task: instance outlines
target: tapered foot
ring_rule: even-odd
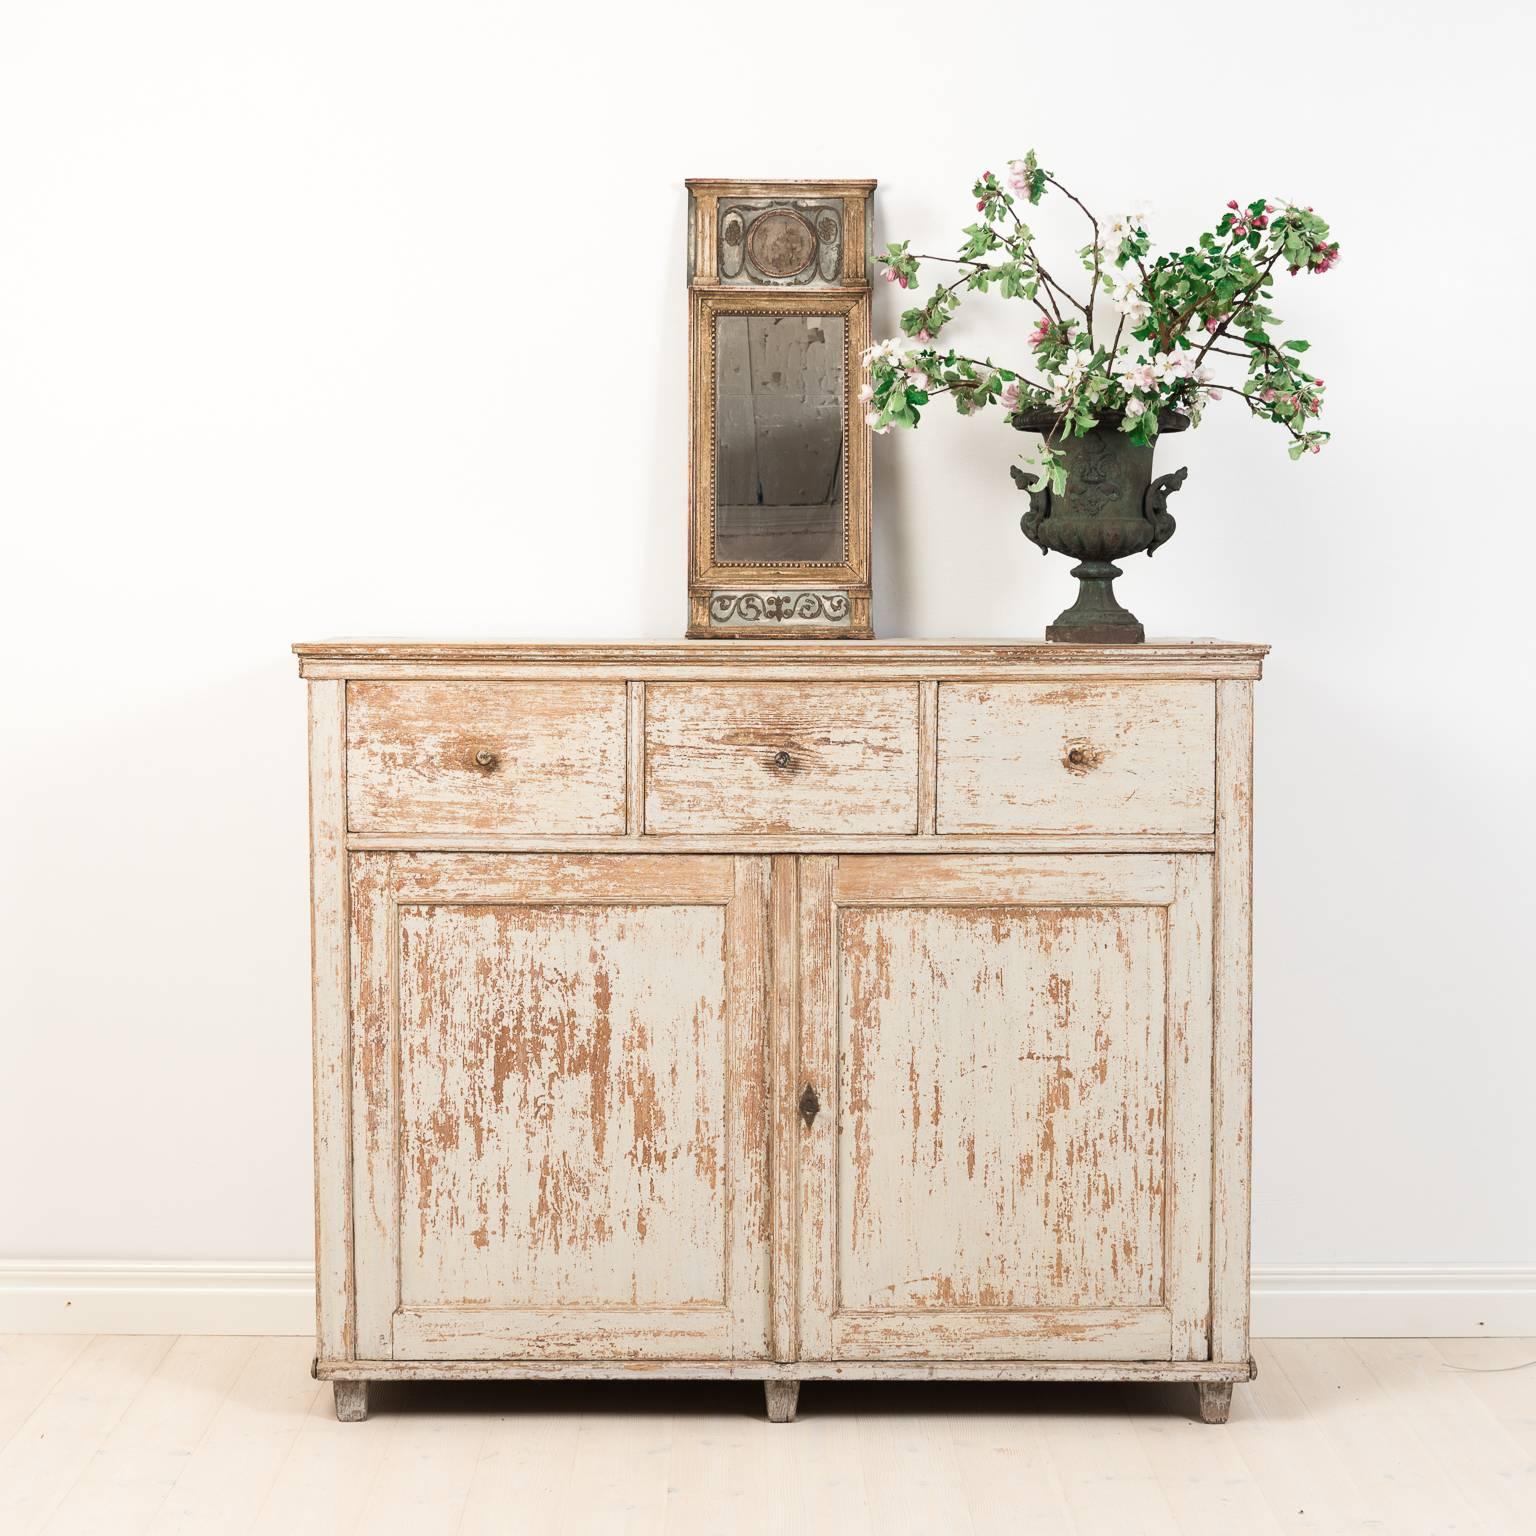
[[[1198,1384],[1199,1398],[1199,1410],[1201,1421],[1208,1424],[1225,1424],[1228,1420],[1234,1385],[1229,1382],[1203,1382]]]
[[[797,1381],[770,1381],[764,1382],[768,1420],[774,1423],[792,1423],[796,1413],[799,1385]]]
[[[368,1418],[368,1383],[364,1381],[349,1381],[335,1380],[333,1384],[335,1413],[337,1420],[343,1422],[361,1422]]]

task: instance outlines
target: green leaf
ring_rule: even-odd
[[[1299,353],[1306,352],[1310,347],[1310,343],[1304,340],[1291,340],[1283,343],[1284,347],[1292,351]]]

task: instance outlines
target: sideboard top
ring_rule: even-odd
[[[337,677],[503,668],[546,667],[701,671],[742,667],[781,669],[803,667],[829,670],[954,673],[1022,670],[1061,675],[1259,677],[1268,646],[1201,638],[1152,640],[1136,646],[1084,646],[1034,640],[697,640],[585,642],[341,638],[293,645],[303,677]]]

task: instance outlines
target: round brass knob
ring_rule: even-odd
[[[785,750],[780,750],[776,755],[774,759],[774,764],[778,769],[783,770],[791,768],[793,760],[790,753]]]
[[[474,759],[476,765],[482,769],[491,770],[497,766],[499,761],[497,754],[488,749],[481,749],[476,752]]]

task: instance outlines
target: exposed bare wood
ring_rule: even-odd
[[[783,684],[682,685],[659,683],[647,686],[647,828],[654,833],[915,833],[917,816],[917,688],[903,684]]]
[[[332,661],[323,659],[300,662],[300,673],[307,678],[397,681],[429,680],[538,682],[548,679],[556,665],[562,678],[572,682],[697,681],[971,681],[980,671],[1000,682],[1051,682],[1078,679],[1118,682],[1256,680],[1261,670],[1258,660],[1201,658],[1190,649],[1152,657],[1120,656],[1113,662],[1095,662],[1080,653],[1054,657],[1025,649],[1011,661],[980,662],[957,655],[924,663],[889,659],[876,663],[859,647],[867,643],[850,639],[831,643],[848,651],[847,660],[840,666],[833,655],[797,663],[774,662],[744,663],[733,646],[729,650],[715,642],[700,642],[723,653],[713,664],[695,654],[661,663],[556,663],[549,661]],[[781,640],[774,648],[787,650],[793,642]]]
[[[630,838],[640,838],[644,833],[645,757],[645,708],[646,684],[642,681],[630,681],[627,685],[627,726],[625,817],[625,831]]]
[[[918,833],[928,837],[936,832],[938,741],[938,683],[924,680],[919,686],[918,793]]]
[[[349,826],[356,832],[484,831],[588,834],[625,832],[626,690],[621,684],[552,681],[539,683],[354,682],[347,689]]]
[[[779,854],[772,859],[771,924],[768,952],[772,983],[770,1042],[772,1081],[769,1116],[771,1140],[770,1166],[772,1223],[771,1254],[772,1325],[773,1356],[777,1361],[792,1361],[798,1352],[795,1229],[798,1194],[799,1128],[796,1103],[799,1092],[798,1007],[798,859]]]
[[[346,833],[345,684],[338,681],[309,684],[310,829],[317,1348],[331,1357],[348,1357],[353,1350],[350,1107],[351,1056],[347,934],[349,901]]]
[[[833,1353],[831,1320],[836,1305],[834,1248],[837,1224],[836,1143],[843,1110],[838,1098],[837,1015],[833,887],[838,860],[812,856],[800,859],[800,899],[798,949],[799,1004],[798,1041],[801,1083],[814,1088],[823,1107],[814,1124],[800,1128],[798,1219],[798,1327],[801,1355],[829,1359]]]
[[[779,667],[797,670],[821,664],[840,676],[861,676],[861,669],[897,668],[939,679],[1024,665],[1042,668],[1046,675],[1081,675],[1109,679],[1155,675],[1164,667],[1186,668],[1186,676],[1216,678],[1226,666],[1243,667],[1242,675],[1256,678],[1268,646],[1203,640],[1150,640],[1141,645],[1121,647],[1077,646],[1041,640],[992,641],[741,639],[724,646],[716,641],[564,642],[473,640],[447,642],[404,639],[339,639],[294,644],[302,666],[324,662],[342,665],[430,663],[422,677],[449,677],[453,666],[497,663],[528,666],[547,677],[549,666],[559,666],[561,678],[582,677],[581,669],[596,668],[602,676],[648,678],[654,673],[677,675],[678,668]]]
[[[303,647],[311,685],[320,1374],[326,1379],[732,1374],[781,1384],[824,1377],[1239,1381],[1247,1378],[1251,689],[1264,649],[1196,642],[1122,648],[744,641],[665,646]],[[472,797],[452,756],[490,724],[530,763],[531,796]]]
[[[1251,683],[1229,682],[1218,685],[1215,779],[1218,805],[1214,929],[1214,1048],[1212,1109],[1213,1207],[1211,1313],[1211,1352],[1218,1358],[1244,1358],[1248,1352],[1252,1106],[1251,994],[1252,986],[1252,769],[1253,701]]]
[[[333,1384],[335,1418],[341,1422],[364,1422],[368,1416],[368,1382],[363,1380],[334,1379]]]
[[[1162,1043],[1168,1084],[1167,1107],[1166,1298],[1172,1314],[1174,1359],[1203,1359],[1209,1356],[1209,1292],[1211,1217],[1211,1173],[1212,947],[1212,862],[1208,857],[1186,855],[1175,858],[1175,891],[1168,911],[1166,964],[1168,980],[1166,1026]]]
[[[372,1353],[410,1357],[670,1355],[748,1358],[768,1352],[766,1064],[767,859],[433,855],[355,855],[353,940],[359,954],[360,1079],[368,1111],[357,1151],[357,1194],[375,1264],[357,1287]]]
[[[1214,816],[1211,762],[1214,733],[1213,687],[1199,683],[941,683],[938,692],[939,769],[937,827],[946,833],[1012,830],[1200,834],[1210,832]]]
[[[765,1380],[764,1385],[767,1419],[773,1423],[789,1423],[794,1421],[799,1391],[799,1381],[785,1381]]]
[[[786,1365],[770,1361],[638,1360],[400,1360],[384,1362],[320,1361],[316,1368],[321,1380],[470,1380],[613,1379],[858,1380],[1096,1381],[1144,1382],[1251,1381],[1255,1372],[1251,1361],[1228,1363],[1148,1361],[1056,1360],[854,1361],[805,1358]]]
[[[923,1311],[867,1313],[839,1310],[832,1319],[833,1352],[837,1358],[910,1360],[914,1358],[953,1361],[1006,1358],[1082,1360],[1168,1359],[1170,1347],[1170,1315],[1165,1307],[1070,1307],[1020,1311],[960,1311],[942,1308]]]
[[[1163,906],[1173,899],[1177,871],[1172,858],[1143,855],[1033,855],[1001,854],[952,856],[892,854],[880,856],[844,856],[837,861],[836,898],[840,905],[897,903],[903,906],[981,904],[1014,902],[1033,905],[1145,904]]]
[[[962,853],[1211,853],[1215,847],[1214,834],[1199,836],[1110,834],[1106,835],[1014,834],[998,837],[976,835],[923,837],[919,843],[913,836],[719,833],[702,835],[680,832],[638,837],[601,838],[424,834],[350,834],[346,846],[356,851],[614,852],[731,852],[749,844],[754,851],[769,853]]]
[[[1203,1381],[1198,1385],[1199,1413],[1202,1422],[1209,1424],[1225,1424],[1228,1420],[1232,1397],[1232,1383]]]

